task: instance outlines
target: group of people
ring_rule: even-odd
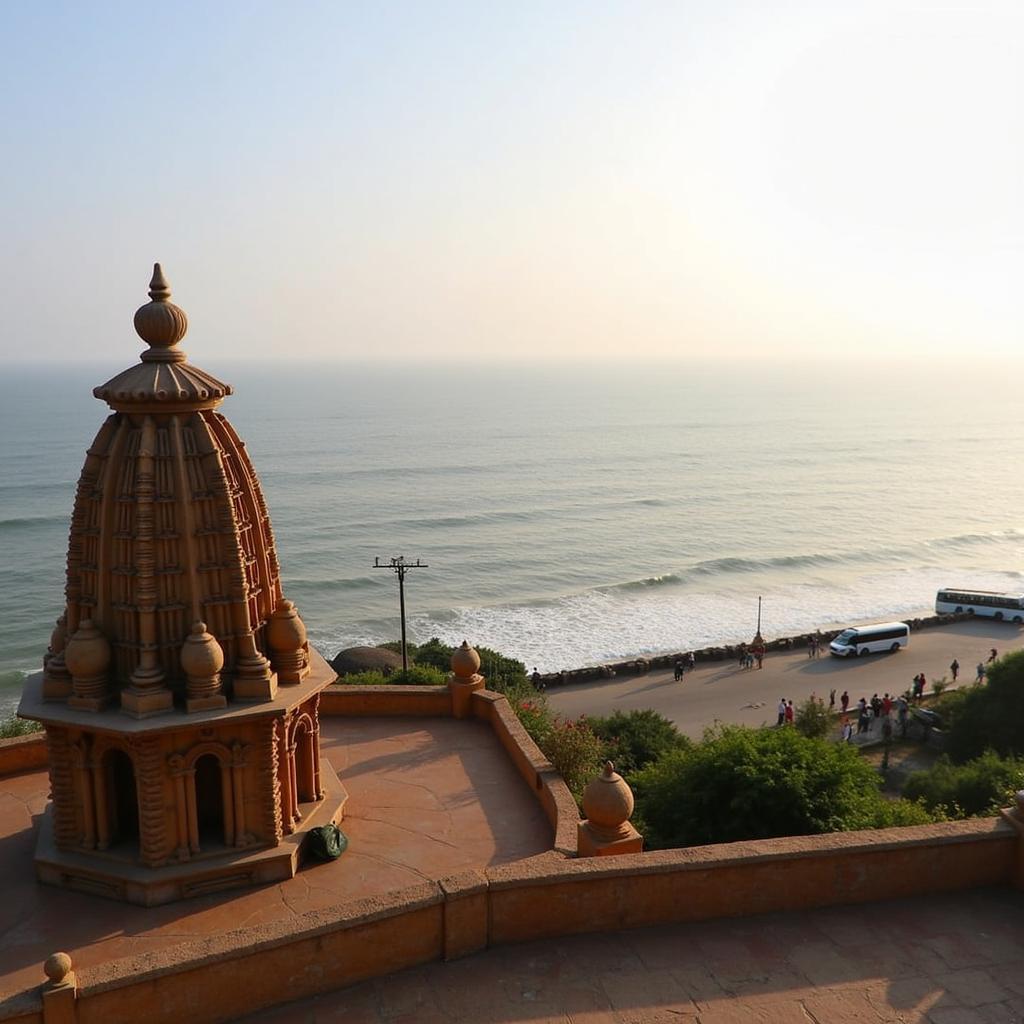
[[[758,669],[763,668],[763,662],[766,651],[764,644],[759,642],[749,647],[744,643],[739,646],[738,664],[741,669],[748,670],[754,668],[755,660]]]
[[[816,659],[820,656],[823,640],[824,639],[817,633],[811,636],[808,642],[808,646],[807,651],[809,659]]]

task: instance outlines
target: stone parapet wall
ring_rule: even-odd
[[[321,692],[320,714],[353,717],[387,717],[398,716],[421,717],[450,717],[452,713],[451,695],[448,686],[417,685],[351,686],[338,683]]]
[[[629,676],[643,674],[653,670],[670,669],[687,652],[679,651],[674,653],[643,656],[599,665],[541,674],[541,678],[547,686],[584,682],[621,675]],[[807,647],[812,637],[819,636],[826,645],[842,631],[835,629],[774,639],[764,642],[767,652],[795,650]],[[740,653],[740,643],[702,648],[693,651],[697,663],[728,660],[738,660]],[[901,620],[906,621],[912,631],[968,620],[974,617],[966,613],[956,614],[938,614]]]
[[[653,926],[775,911],[826,907],[985,886],[1014,884],[1022,838],[1011,822],[994,818],[907,828],[745,842],[591,860],[572,860],[550,853],[507,865],[421,884],[370,900],[354,901],[288,921],[252,927],[79,971],[75,1021],[81,1024],[143,1019],[149,1024],[215,1024],[266,1007],[322,993],[422,963],[467,955],[489,946],[580,933]],[[0,1003],[0,1019],[6,1024],[43,1020],[31,992]]]
[[[48,755],[45,732],[39,732],[6,739],[0,739],[0,777],[15,775],[47,768],[48,764]]]

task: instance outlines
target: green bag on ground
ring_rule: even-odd
[[[336,859],[346,850],[348,843],[348,838],[335,824],[331,823],[311,830],[308,837],[309,852],[319,859],[327,861]]]

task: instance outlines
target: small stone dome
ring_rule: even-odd
[[[291,652],[299,650],[308,640],[305,626],[292,601],[281,599],[267,624],[267,642],[272,650],[278,652]]]
[[[91,619],[82,619],[78,629],[68,641],[65,652],[65,662],[69,671],[76,677],[95,677],[104,675],[110,666],[111,658],[111,648],[107,639],[96,627]]]
[[[469,680],[476,674],[482,662],[477,651],[469,645],[465,639],[462,644],[454,650],[451,659],[451,668],[456,677],[463,680]]]
[[[628,821],[634,808],[634,797],[628,785],[615,770],[612,761],[606,761],[602,774],[593,779],[586,787],[582,800],[584,814],[591,825],[602,832],[619,832]]]
[[[202,678],[214,676],[221,671],[224,665],[224,656],[222,648],[214,636],[207,631],[206,623],[198,621],[192,624],[192,631],[182,647],[181,654],[181,667],[188,677]]]

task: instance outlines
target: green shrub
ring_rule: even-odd
[[[42,730],[42,725],[38,722],[21,719],[15,716],[0,720],[0,739],[12,738],[37,732]]]
[[[447,684],[447,675],[429,666],[414,665],[406,671],[399,670],[387,675],[377,671],[368,671],[348,674],[338,679],[341,685],[361,686],[412,685],[438,686]]]
[[[827,709],[823,701],[813,696],[798,705],[794,718],[794,724],[797,731],[806,737],[820,739],[826,737],[835,727],[835,718]]]
[[[803,736],[794,729],[755,729],[720,725],[706,731],[702,741],[688,749],[671,751],[632,779],[640,818],[644,824],[648,846],[658,848],[819,833],[884,826],[902,814],[916,822],[928,815],[902,807],[893,808],[879,792],[880,776],[851,746]]]
[[[942,695],[949,685],[949,680],[945,677],[933,680],[932,685],[933,693],[938,697]]]
[[[498,692],[506,693],[523,685],[529,685],[525,665],[520,661],[483,646],[475,648],[481,659],[480,672],[485,677],[487,689]],[[433,636],[421,645],[408,645],[409,657],[419,665],[431,666],[445,673],[450,672],[450,663],[454,648]],[[400,651],[400,644],[386,644],[381,646]]]
[[[588,719],[591,730],[603,741],[605,758],[613,761],[618,772],[627,777],[646,767],[670,750],[690,746],[690,741],[680,733],[672,722],[654,710],[617,711],[608,716]]]
[[[603,751],[602,741],[592,731],[584,715],[577,720],[555,719],[552,726],[538,745],[564,780],[579,804],[584,788],[601,770]]]
[[[947,757],[940,758],[930,769],[913,773],[904,785],[904,796],[919,801],[927,808],[940,811],[948,817],[966,817],[995,814],[1000,808],[1012,804],[1014,791],[1024,788],[1024,758],[1003,758],[991,750],[962,765],[956,765]]]

